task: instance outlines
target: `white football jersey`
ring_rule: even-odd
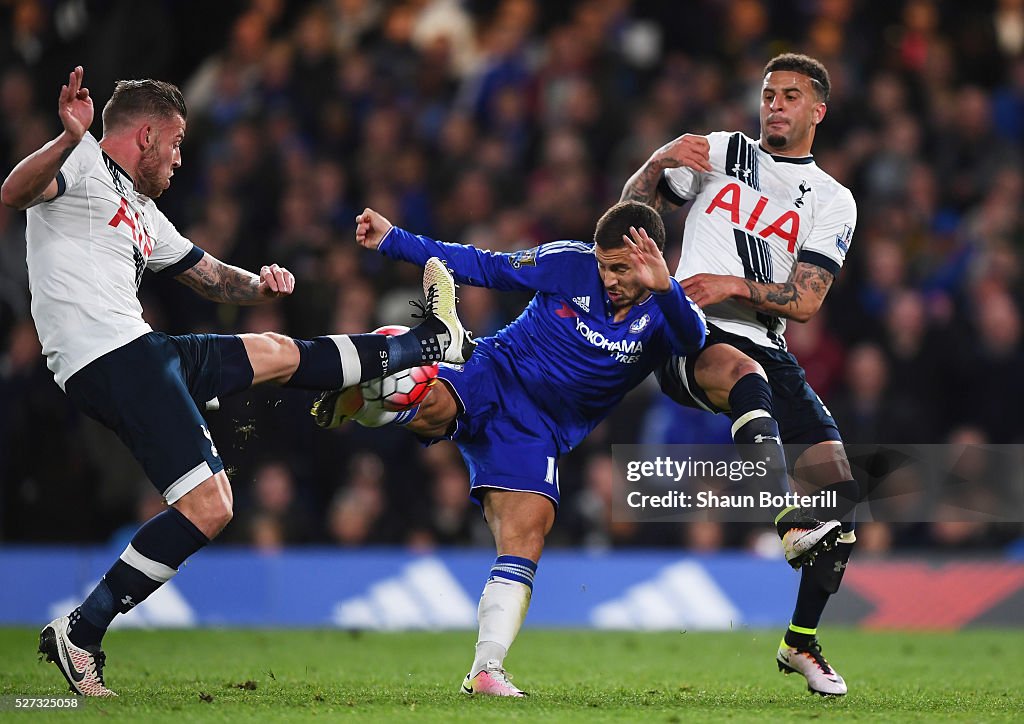
[[[57,383],[63,388],[68,378],[93,360],[151,331],[151,327],[143,320],[138,290],[144,268],[179,273],[193,266],[204,253],[183,237],[157,208],[151,199],[135,192],[132,179],[101,148],[95,138],[88,132],[60,169],[56,199],[28,208],[26,236],[31,309],[44,354]]]
[[[675,203],[694,202],[685,225],[680,262],[675,275],[679,281],[699,273],[739,276],[760,283],[786,283],[798,261],[816,264],[837,275],[848,252],[856,222],[856,206],[851,192],[819,168],[810,157],[795,158],[773,155],[759,146],[758,141],[738,132],[717,132],[709,134],[711,172],[700,172],[685,168],[665,169],[659,191]],[[759,344],[785,349],[785,320],[753,309],[738,300],[729,300],[703,309],[709,322],[730,333],[741,335]]]

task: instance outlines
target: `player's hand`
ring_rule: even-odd
[[[690,277],[681,282],[685,294],[701,308],[716,304],[742,294],[744,290],[744,280],[733,276],[701,273]]]
[[[393,226],[387,219],[377,212],[369,208],[365,208],[363,212],[356,216],[356,241],[363,247],[374,250],[378,248],[383,239]]]
[[[656,164],[662,168],[670,168],[685,167],[698,172],[712,172],[713,168],[710,162],[710,145],[706,137],[692,134],[684,134],[658,149],[651,157],[650,162]]]
[[[629,235],[623,235],[623,239],[630,251],[632,263],[637,272],[640,283],[653,292],[660,293],[668,291],[671,285],[671,277],[663,255],[654,240],[649,237],[645,229],[631,226]]]
[[[277,298],[290,295],[294,291],[295,279],[292,273],[285,268],[274,264],[261,267],[260,274],[259,291],[260,295],[269,298]]]
[[[92,99],[89,94],[89,90],[82,85],[84,70],[82,66],[78,66],[70,73],[68,84],[61,87],[58,105],[58,114],[66,132],[75,142],[80,141],[93,122],[94,108]]]

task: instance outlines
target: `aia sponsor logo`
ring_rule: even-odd
[[[128,227],[132,239],[146,260],[151,256],[153,249],[153,241],[145,227],[144,221],[138,212],[132,210],[127,201],[122,196],[119,209],[108,222],[109,226],[116,228],[123,224]]]
[[[771,216],[761,219],[770,200],[765,196],[759,195],[750,212],[745,219],[741,219],[741,203],[744,194],[749,195],[756,192],[735,182],[731,182],[722,187],[704,211],[709,215],[716,211],[726,214],[732,224],[767,240],[771,236],[776,236],[785,241],[789,252],[794,253],[800,229],[800,216],[795,210],[787,210],[769,223]],[[745,208],[749,208],[749,204],[742,204]]]

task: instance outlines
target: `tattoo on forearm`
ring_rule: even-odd
[[[238,304],[250,304],[265,300],[259,292],[259,278],[251,273],[223,263],[205,255],[195,266],[180,275],[177,278],[205,298],[216,302]]]
[[[833,275],[825,269],[816,265],[799,262],[794,269],[789,281],[784,283],[762,284],[744,279],[749,295],[748,304],[757,307],[764,305],[775,305],[786,309],[770,308],[762,308],[763,311],[781,316],[788,317],[798,310],[800,303],[810,297],[818,304],[824,299],[834,279]]]
[[[763,303],[764,297],[759,287],[749,280],[743,279],[744,282],[747,287],[749,295],[749,303],[752,305],[758,305]]]
[[[748,280],[744,280],[749,292],[749,303],[753,305],[774,304],[781,306],[796,305],[800,303],[800,290],[791,282],[779,284],[758,284]]]
[[[785,282],[787,283],[768,285],[765,301],[772,304],[777,304],[781,306],[798,305],[800,301],[800,290],[791,282]]]

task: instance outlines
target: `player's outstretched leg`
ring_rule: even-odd
[[[378,334],[342,335],[319,337],[312,340],[292,340],[278,335],[276,341],[297,346],[299,351],[298,364],[284,365],[285,372],[273,367],[279,358],[273,344],[269,345],[270,351],[260,357],[269,359],[268,365],[253,361],[254,368],[268,366],[272,371],[258,375],[255,381],[278,381],[287,387],[330,391],[331,402],[316,406],[324,411],[339,398],[336,392],[379,378],[421,365],[440,362],[463,364],[474,351],[476,344],[457,316],[454,278],[443,263],[435,256],[425,264],[423,282],[425,303],[413,303],[421,309],[421,323],[407,332],[391,336]],[[247,335],[246,346],[250,361],[261,354],[260,349],[267,335]],[[323,422],[335,417],[333,410],[330,418],[314,412],[321,426],[334,426]]]
[[[457,315],[456,306],[456,286],[452,274],[442,260],[436,257],[430,257],[424,266],[423,283],[423,291],[425,299],[424,320],[413,332],[420,328],[433,334],[420,334],[424,362],[446,362],[454,364],[462,364],[468,360],[476,346],[470,334],[463,327]]]
[[[777,663],[779,671],[785,674],[798,673],[805,677],[809,691],[824,696],[844,696],[847,692],[847,687],[843,678],[829,663],[822,654],[821,648],[813,629],[803,629],[803,634],[808,640],[799,644],[788,644],[789,633],[781,642],[777,654]]]
[[[67,635],[72,621],[70,616],[62,616],[52,621],[41,630],[39,640],[39,653],[57,666],[67,681],[72,693],[84,696],[109,697],[118,695],[106,687],[103,678],[103,670],[105,663],[105,655],[98,645],[82,647],[76,646]],[[81,616],[77,609],[73,616]]]

